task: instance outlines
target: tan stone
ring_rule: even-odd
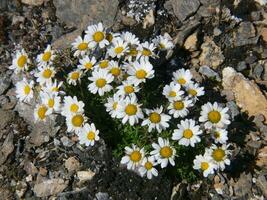
[[[79,169],[80,165],[79,161],[76,159],[74,158],[76,157],[71,157],[69,158],[65,161],[65,165],[66,169],[70,172],[75,171]]]
[[[42,5],[45,1],[48,1],[46,0],[22,0],[21,2],[25,4],[34,6],[38,6]]]
[[[256,165],[262,168],[263,168],[267,169],[267,146],[263,147],[263,148],[259,150],[256,162]]]
[[[193,33],[195,34],[190,35],[186,40],[184,44],[185,49],[192,51],[196,50],[197,40],[198,42],[197,33]]]
[[[267,100],[265,94],[262,93],[260,89],[254,81],[251,81],[245,78],[241,73],[237,73],[233,68],[229,67],[225,68],[222,73],[223,73],[223,82],[222,84],[225,90],[227,90],[233,92],[234,97],[237,104],[241,109],[244,113],[245,112],[247,111],[249,116],[255,116],[261,114],[265,117],[265,122],[267,122]]]
[[[267,28],[263,28],[261,31],[261,35],[264,41],[267,42]]]

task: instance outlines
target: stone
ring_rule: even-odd
[[[227,90],[233,92],[236,103],[241,109],[242,113],[247,111],[249,116],[253,116],[261,114],[265,117],[265,121],[266,123],[267,115],[267,101],[266,96],[262,93],[260,89],[255,82],[251,81],[247,79],[240,73],[236,72],[233,68],[230,67],[224,68],[222,73],[223,75],[223,79],[222,84],[225,90]]]
[[[27,189],[27,184],[26,183],[22,181],[18,181],[16,185],[16,194],[18,198],[19,196],[19,199],[24,199],[22,198],[25,193]]]
[[[0,109],[0,117],[1,115],[0,120],[0,130],[1,130],[7,126],[11,121],[12,123],[13,118],[14,120],[15,115],[13,111],[8,111]]]
[[[256,78],[260,79],[263,73],[264,69],[262,65],[258,63],[254,68],[253,70],[253,74]]]
[[[143,29],[149,28],[150,27],[154,25],[155,24],[155,20],[154,11],[151,9],[147,15],[145,17],[143,23]]]
[[[10,78],[8,74],[4,72],[5,73],[0,74],[0,95],[4,93],[9,87],[11,83],[11,82]]]
[[[203,67],[202,65],[199,69],[199,73],[200,73],[205,76],[209,78],[214,78],[218,81],[221,81],[221,79],[218,73],[217,73],[209,67],[205,65]]]
[[[90,180],[95,176],[95,172],[91,171],[92,170],[89,170],[85,171],[79,171],[77,172],[77,176],[80,181],[80,182],[84,182]]]
[[[226,106],[229,108],[231,117],[233,119],[238,115],[240,114],[239,108],[238,107],[234,101],[230,101],[226,103]]]
[[[43,3],[47,1],[48,0],[21,0],[22,3],[33,6],[39,6],[43,4]]]
[[[246,62],[244,61],[242,61],[238,63],[237,66],[236,70],[240,72],[246,69],[247,67]]]
[[[72,140],[65,136],[61,137],[63,138],[60,138],[61,143],[62,141],[63,146],[70,147],[75,144],[74,143]]]
[[[8,156],[12,153],[14,149],[14,145],[13,143],[14,135],[12,131],[11,133],[9,133],[5,140],[3,144],[0,148],[0,165],[2,165],[6,160]]]
[[[238,180],[234,185],[234,191],[236,196],[239,197],[246,197],[252,193],[252,177],[251,173],[245,174],[245,172],[243,172],[240,176]]]
[[[257,61],[257,57],[255,55],[251,55],[249,56],[245,59],[246,64],[247,63],[248,64],[252,64]]]
[[[185,0],[171,0],[172,7],[176,16],[180,21],[184,21],[185,20],[197,11],[200,5],[200,2],[197,0],[189,0],[191,1]]]
[[[267,146],[264,146],[264,147],[260,149],[257,156],[256,165],[260,167],[261,168],[267,169]]]
[[[237,31],[233,33],[234,43],[236,47],[252,44],[256,44],[258,40],[259,36],[257,34],[256,36],[256,31],[252,23],[250,22],[241,22]]]
[[[214,36],[217,36],[221,35],[222,31],[217,27],[215,27],[213,31]]]
[[[80,164],[78,160],[76,159],[74,158],[76,157],[72,157],[68,158],[65,162],[65,167],[69,172],[73,172],[74,171],[79,170]]]
[[[40,183],[34,185],[33,191],[37,197],[46,197],[54,195],[58,195],[57,194],[62,192],[68,185],[68,181],[64,181],[63,179],[59,178],[54,178],[56,179],[52,179],[46,180]]]
[[[96,193],[94,200],[109,200],[110,198],[109,199],[109,194],[107,193],[100,192]]]
[[[262,37],[263,41],[267,42],[267,28],[262,28],[261,33],[260,33]]]
[[[256,184],[261,190],[265,198],[267,198],[267,184],[266,175],[263,174],[259,176],[256,180]]]
[[[74,0],[76,1],[70,0],[54,0],[53,2],[56,8],[56,14],[59,19],[66,23],[67,26],[72,26],[76,27],[80,29],[85,29],[89,24],[103,22],[104,25],[109,26],[113,24],[114,19],[116,15],[117,9],[119,2],[118,0]]]
[[[77,38],[80,34],[81,36],[82,31],[79,29],[77,30],[67,34],[63,35],[57,39],[53,41],[52,46],[54,47],[52,48],[59,49],[65,49],[69,47],[70,47],[71,43],[75,40],[76,36]]]
[[[188,37],[185,41],[184,45],[185,49],[189,50],[190,51],[195,51],[197,48],[197,43],[198,39],[197,36],[197,32],[194,33]]]
[[[23,168],[26,172],[26,173],[30,175],[34,175],[38,173],[38,170],[32,162],[28,161],[27,160],[24,164],[24,168]]]
[[[267,0],[255,0],[255,2],[257,2],[259,4],[263,6],[267,4]]]
[[[211,37],[207,37],[206,36],[205,41],[201,46],[202,52],[199,58],[200,62],[200,65],[206,65],[211,66],[214,70],[224,62],[225,58],[221,49],[219,46],[217,46]]]

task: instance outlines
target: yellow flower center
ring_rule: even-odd
[[[89,62],[84,65],[86,69],[91,69],[93,66],[94,65],[90,62]]]
[[[106,80],[102,78],[101,78],[97,80],[96,81],[96,86],[99,88],[103,88],[106,84]]]
[[[124,87],[124,89],[125,93],[130,94],[134,92],[134,87],[130,85],[128,85]]]
[[[197,95],[197,91],[193,89],[189,89],[188,92],[188,94],[193,95],[191,96],[196,96]]]
[[[37,113],[39,118],[42,120],[46,117],[47,108],[44,106],[40,106]]]
[[[43,77],[47,79],[51,78],[52,74],[52,70],[48,69],[45,69],[43,72]]]
[[[87,133],[87,139],[90,140],[94,140],[95,138],[95,133],[91,131]]]
[[[48,106],[49,108],[53,108],[55,103],[54,99],[49,99],[48,102]]]
[[[53,87],[52,90],[52,92],[58,92],[59,90],[59,88],[57,87]]]
[[[180,85],[184,85],[186,82],[187,81],[183,78],[178,79],[177,81]]]
[[[183,101],[175,101],[173,104],[174,109],[178,110],[182,110],[184,108],[184,104]]]
[[[116,77],[120,75],[121,74],[121,70],[117,67],[115,67],[110,70],[110,71],[112,75]]]
[[[176,92],[174,91],[170,91],[169,93],[169,97],[175,97],[176,96]]]
[[[152,112],[149,117],[150,121],[153,123],[159,123],[161,121],[161,117],[160,114],[156,113],[157,112]]]
[[[137,106],[133,104],[128,104],[125,109],[125,113],[130,116],[135,115],[137,111]]]
[[[75,113],[76,112],[78,111],[79,107],[77,104],[71,104],[70,109],[70,111]]]
[[[193,134],[193,132],[189,129],[185,129],[183,132],[183,137],[187,139],[188,139],[192,138]]]
[[[201,170],[205,171],[206,170],[209,168],[209,163],[205,162],[201,162]]]
[[[131,48],[129,52],[129,55],[132,56],[137,56],[138,52],[136,49],[137,48]]]
[[[148,49],[144,48],[142,52],[143,55],[145,56],[149,56],[153,53]]]
[[[123,47],[119,46],[120,47],[116,47],[114,50],[115,53],[118,54],[122,53],[124,49]]]
[[[24,93],[27,95],[30,93],[31,89],[29,85],[26,85],[24,88]]]
[[[104,69],[108,67],[109,61],[107,60],[103,60],[102,62],[101,60],[99,64],[100,68]]]
[[[165,146],[160,149],[160,153],[161,157],[166,158],[168,158],[172,156],[173,152],[173,151],[169,146]]]
[[[72,117],[72,122],[73,126],[77,127],[81,127],[84,121],[84,117],[81,115],[76,115]]]
[[[51,56],[52,55],[50,51],[46,52],[45,52],[42,57],[42,60],[46,62],[48,62],[50,60]]]
[[[114,110],[116,110],[118,105],[118,102],[114,102],[112,107],[113,107]]]
[[[153,168],[153,164],[151,162],[147,161],[144,166],[146,169],[147,170],[151,170]]]
[[[220,112],[219,112],[215,110],[211,111],[208,113],[208,120],[213,123],[217,123],[221,120],[221,116]]]
[[[159,48],[161,49],[165,49],[165,45],[161,43],[159,43]]]
[[[23,55],[21,55],[17,61],[17,66],[18,64],[19,68],[23,68],[27,61],[27,57]]]
[[[219,148],[214,150],[213,149],[212,155],[213,159],[218,162],[222,161],[225,156],[225,151]]]
[[[108,33],[106,34],[106,38],[110,43],[113,39],[113,35],[111,33]]]
[[[140,152],[138,151],[133,151],[130,155],[130,160],[134,162],[139,162],[140,161],[142,156]]]
[[[72,72],[71,74],[71,78],[72,80],[76,80],[79,79],[80,75],[80,73],[78,72]]]
[[[84,42],[80,43],[78,46],[78,50],[83,51],[87,49],[88,47],[88,43]]]
[[[137,70],[136,73],[136,77],[139,79],[144,79],[146,77],[147,73],[145,70],[141,69],[142,70]]]
[[[93,37],[94,41],[98,43],[102,41],[103,40],[105,36],[103,32],[99,31],[98,31],[94,33]]]

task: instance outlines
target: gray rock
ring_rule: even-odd
[[[235,43],[236,46],[242,46],[252,44],[256,44],[260,36],[256,35],[256,31],[252,23],[250,22],[241,22],[237,31],[237,32],[234,33]]]
[[[231,102],[227,102],[226,105],[229,109],[230,110],[231,118],[233,119],[238,115],[239,115],[240,112],[238,107],[234,101],[229,101]]]
[[[247,66],[245,61],[242,61],[237,64],[237,69],[236,70],[240,72],[246,69],[247,67]]]
[[[259,176],[256,181],[256,185],[260,188],[262,192],[266,199],[267,197],[267,181],[265,176],[267,176],[263,174]]]
[[[115,17],[118,5],[118,0],[74,0],[76,1],[70,0],[54,0],[53,2],[56,8],[56,14],[58,18],[64,22],[69,26],[73,26],[78,28],[83,29],[91,23],[97,23],[102,21],[106,26],[111,26]]]
[[[255,55],[251,55],[249,56],[245,59],[246,64],[247,63],[248,64],[252,64],[257,61],[257,57]]]
[[[98,192],[95,196],[94,200],[109,200],[110,199],[108,193]]]
[[[222,32],[219,28],[215,27],[213,31],[213,33],[215,36],[219,36]]]
[[[241,174],[239,180],[235,183],[234,188],[235,195],[238,197],[243,197],[243,198],[249,197],[247,196],[252,194],[251,188],[252,190],[252,175],[250,173],[246,174],[245,173],[245,172]],[[250,198],[246,198],[248,199]]]
[[[4,72],[5,73],[0,74],[0,95],[4,93],[9,87],[11,83],[11,82],[10,78],[8,74]]]
[[[8,111],[0,109],[0,117],[1,115],[0,120],[0,131],[8,125],[13,120],[15,115],[13,111]]]
[[[179,20],[182,21],[183,21],[193,14],[197,11],[200,5],[200,2],[197,0],[189,0],[191,1],[185,0],[171,0],[172,5],[174,12],[174,13]]]
[[[261,18],[261,11],[254,11],[252,12],[251,13],[251,17],[252,21],[259,21]]]
[[[254,68],[253,71],[253,75],[257,78],[261,78],[262,74],[264,70],[263,66],[262,65],[258,63]]]
[[[1,149],[0,152],[0,165],[2,165],[6,160],[8,156],[12,153],[14,149],[14,145],[13,143],[14,135],[12,131],[11,133],[9,133],[5,140],[3,144],[0,148]]]
[[[213,70],[209,67],[205,65],[203,66],[201,66],[199,70],[199,74],[200,73],[205,76],[209,78],[214,78],[218,81],[221,81],[221,79],[218,73]]]
[[[66,136],[62,136],[64,137],[60,138],[61,142],[62,142],[63,146],[70,147],[75,144],[74,143],[74,142],[67,137]]]

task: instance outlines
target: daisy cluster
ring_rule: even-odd
[[[22,75],[22,80],[17,83],[16,88],[17,97],[21,102],[30,103],[35,99],[37,103],[34,113],[35,120],[44,122],[49,118],[53,118],[59,114],[66,118],[67,131],[77,134],[80,144],[92,147],[99,138],[99,132],[92,121],[85,114],[85,103],[76,97],[67,95],[67,88],[81,86],[81,82],[86,80],[88,92],[101,98],[108,113],[113,118],[131,126],[140,126],[150,134],[157,133],[157,142],[151,144],[150,151],[135,144],[125,147],[125,155],[120,162],[130,170],[137,171],[141,176],[145,176],[150,179],[158,175],[157,166],[164,168],[169,164],[174,166],[177,155],[177,146],[184,146],[192,149],[207,136],[213,144],[205,150],[204,154],[195,156],[193,168],[202,171],[205,177],[219,170],[224,170],[225,166],[230,164],[229,157],[231,153],[227,144],[228,137],[226,127],[230,124],[229,115],[227,114],[228,108],[224,108],[217,103],[207,103],[201,107],[200,117],[196,119],[187,118],[199,98],[205,94],[204,88],[194,81],[190,71],[182,68],[173,73],[172,82],[164,86],[162,93],[163,103],[154,108],[144,108],[139,94],[148,80],[155,76],[155,70],[150,60],[159,58],[162,52],[171,50],[174,46],[172,40],[168,34],[158,36],[150,41],[141,42],[137,36],[129,32],[115,33],[108,30],[101,24],[89,25],[83,36],[78,36],[72,44],[73,59],[73,65],[66,75],[66,80],[60,81],[56,78],[60,71],[54,65],[55,58],[61,56],[49,46],[42,53],[37,56],[35,64],[32,63],[24,49],[17,51],[10,68],[16,73]],[[171,138],[166,138],[161,135],[163,131],[171,131]],[[177,129],[172,128],[174,123]]]

